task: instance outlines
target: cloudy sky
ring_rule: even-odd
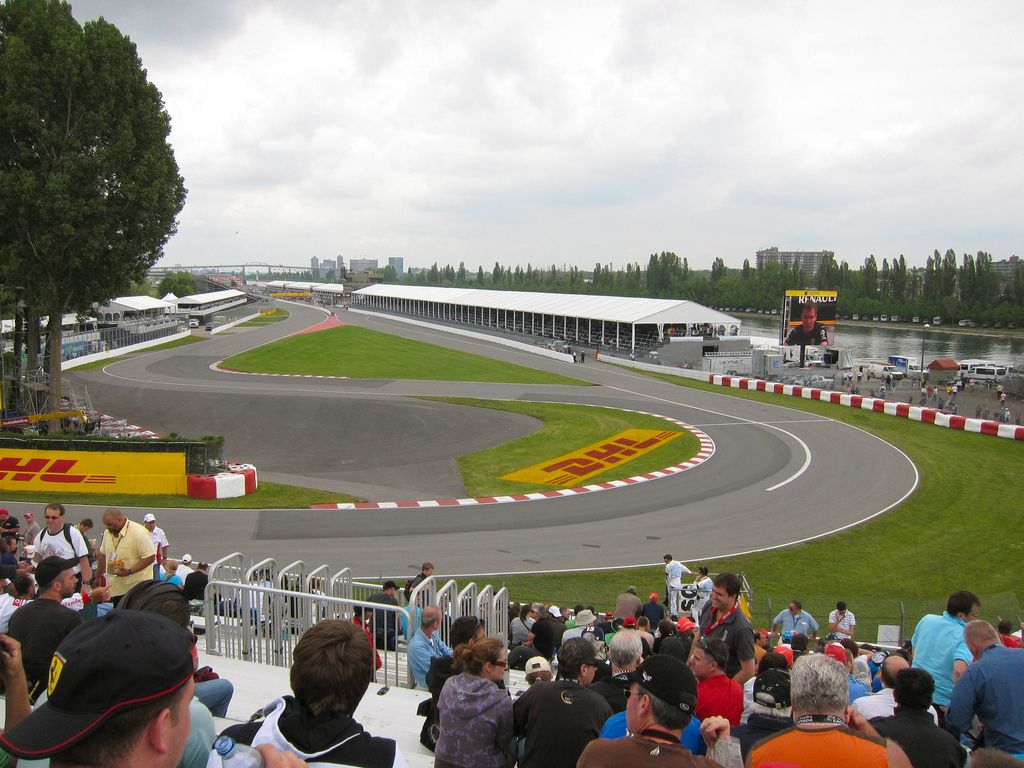
[[[310,257],[404,258],[407,266],[465,262],[470,269],[502,263],[577,265],[645,263],[650,253],[670,249],[702,268],[719,256],[736,268],[759,248],[828,249],[855,265],[870,253],[922,264],[933,249],[988,250],[998,259],[1021,252],[1024,193],[1024,7],[1017,0],[988,2],[768,2],[690,3],[644,0],[530,3],[501,0],[352,2],[261,0],[79,0],[72,5],[80,22],[103,15],[133,40],[172,117],[172,141],[189,193],[177,235],[168,244],[163,264],[309,263]]]

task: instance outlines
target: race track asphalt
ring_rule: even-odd
[[[161,433],[225,435],[227,457],[256,464],[263,479],[346,492],[380,501],[464,496],[454,461],[456,456],[530,433],[538,424],[530,417],[412,399],[420,394],[585,403],[655,412],[701,428],[714,439],[716,450],[710,461],[680,474],[631,487],[550,500],[484,506],[383,510],[160,510],[157,518],[172,542],[172,554],[212,560],[236,550],[254,559],[273,556],[280,565],[303,559],[311,568],[324,563],[365,576],[413,574],[423,560],[431,560],[445,574],[532,571],[655,563],[666,551],[687,562],[780,545],[841,529],[893,507],[917,486],[917,470],[901,451],[872,435],[839,422],[787,408],[683,388],[605,363],[568,364],[429,328],[410,326],[385,317],[340,312],[342,321],[580,378],[595,387],[357,380],[242,375],[211,370],[211,365],[236,353],[320,322],[324,315],[311,308],[289,304],[285,322],[215,336],[199,344],[140,355],[74,377],[88,387],[95,408]],[[98,510],[75,504],[70,494],[64,501],[72,521]]]

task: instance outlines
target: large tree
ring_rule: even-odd
[[[79,26],[68,4],[57,0],[9,0],[0,6],[0,279],[24,287],[26,302],[49,316],[48,339],[51,410],[60,404],[61,315],[87,311],[90,305],[123,294],[162,254],[163,246],[176,229],[176,218],[184,203],[186,191],[168,139],[170,124],[159,90],[149,82],[134,44],[115,27],[102,19]]]

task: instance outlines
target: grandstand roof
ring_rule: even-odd
[[[178,303],[199,304],[218,301],[231,298],[241,298],[245,296],[243,292],[233,289],[225,289],[225,290],[189,295],[178,299]]]
[[[172,309],[175,305],[170,302],[148,296],[124,296],[122,297],[117,297],[108,302],[106,306],[113,308],[118,308],[122,310],[137,311],[160,309]]]
[[[391,284],[376,284],[357,290],[357,294],[529,312],[634,324],[740,324],[738,319],[695,302],[684,300],[640,298],[578,294],[567,294],[412,286]]]
[[[312,290],[334,293],[342,293],[344,290],[344,285],[339,283],[318,283],[313,285]]]

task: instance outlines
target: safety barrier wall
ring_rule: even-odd
[[[1024,426],[1020,426],[944,413],[938,410],[881,399],[810,387],[772,382],[744,377],[704,374],[704,380],[719,386],[750,391],[759,391],[824,402],[852,408],[866,410],[956,430],[979,433],[1014,440],[1024,440]]]
[[[77,450],[70,451],[38,450],[14,447],[0,447],[0,490],[71,493],[184,494],[186,490],[185,452],[161,452],[157,453]]]
[[[105,351],[87,354],[70,359],[61,361],[61,370],[69,370],[90,363],[121,356],[132,352],[139,351],[171,342],[190,336],[192,331],[185,330],[170,333],[166,335],[158,335],[144,341],[128,345],[109,348]]]
[[[477,339],[527,352],[563,362],[574,363],[572,355],[525,343],[489,334],[475,332],[463,328],[447,326],[441,326],[446,333]],[[347,311],[352,313],[375,316],[384,316],[395,321],[426,328],[438,329],[439,324],[416,320],[400,315],[384,312],[379,312],[354,308],[350,307]]]

